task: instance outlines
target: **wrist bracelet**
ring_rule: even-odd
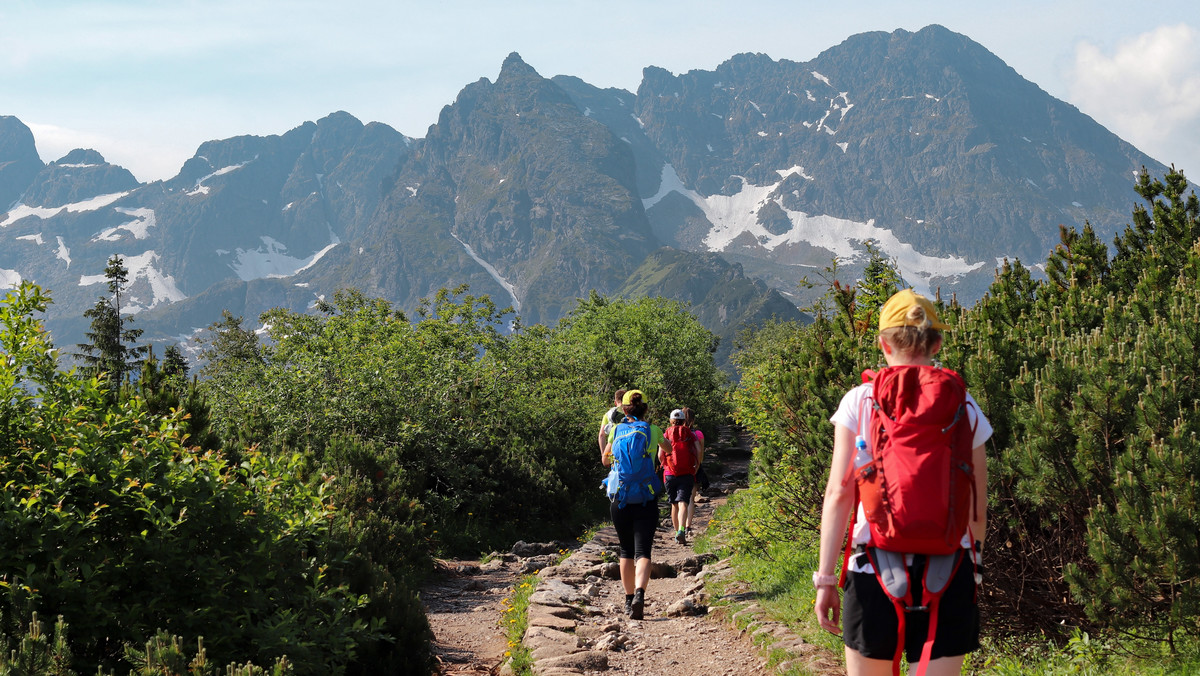
[[[839,579],[837,575],[821,575],[818,571],[814,571],[812,575],[813,587],[818,588],[822,586],[832,586],[836,587],[839,583]]]

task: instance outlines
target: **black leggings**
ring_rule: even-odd
[[[659,517],[657,502],[653,501],[642,504],[628,504],[623,508],[619,508],[617,502],[612,502],[610,508],[611,517],[618,536],[619,544],[619,559],[629,559],[650,558],[656,528]]]

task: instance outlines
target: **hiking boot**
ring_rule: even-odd
[[[676,532],[675,539],[676,542],[682,545],[686,545],[686,536],[685,531],[681,529]]]
[[[624,612],[627,616],[631,615],[632,610],[632,606],[634,595],[630,594],[625,596],[625,603]]]
[[[629,618],[635,620],[642,620],[644,613],[644,606],[645,602],[644,597],[644,590],[639,588],[635,590],[630,607]]]

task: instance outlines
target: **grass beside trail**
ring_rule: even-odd
[[[528,626],[528,610],[530,598],[535,591],[540,578],[534,573],[521,578],[512,589],[512,593],[502,601],[503,608],[500,620],[507,642],[506,658],[510,659],[512,671],[515,676],[531,676],[534,662],[530,652],[523,643],[523,638]],[[581,544],[590,541],[602,524],[592,524],[577,539]],[[559,549],[554,566],[562,563],[572,552],[568,549]]]
[[[1078,630],[1063,646],[1048,642],[1023,645],[1014,640],[1003,641],[983,640],[983,649],[969,657],[964,673],[992,676],[1109,676],[1117,674],[1133,676],[1193,676],[1200,673],[1200,646],[1192,644],[1183,648],[1174,656],[1169,655],[1163,643],[1130,640],[1100,639]]]
[[[793,542],[771,544],[767,552],[760,556],[735,555],[733,561],[737,576],[710,583],[708,591],[714,600],[732,591],[735,585],[748,586],[756,595],[755,601],[773,619],[786,623],[799,636],[808,642],[823,647],[839,657],[843,650],[840,638],[820,629],[815,622],[815,592],[811,583],[811,573],[817,567],[817,549]],[[722,529],[729,526],[728,519],[733,508],[727,505],[718,509],[705,534],[698,539],[695,546],[697,551],[711,551],[720,554],[722,549]],[[774,653],[768,644],[759,647],[768,658],[768,664],[772,666],[787,659],[787,655]],[[800,676],[808,672],[791,670],[785,673]],[[746,620],[739,623],[739,628],[745,628]],[[718,606],[728,601],[717,601]]]
[[[503,609],[500,621],[507,639],[508,649],[505,654],[510,660],[513,673],[519,676],[524,676],[532,673],[533,660],[530,651],[523,645],[523,637],[528,626],[528,612],[529,600],[537,585],[538,575],[529,575],[522,578],[514,587],[511,595],[503,600]]]
[[[1091,636],[1077,630],[1072,638],[1062,645],[1043,640],[990,639],[984,636],[982,649],[968,656],[963,674],[984,676],[1110,676],[1114,674],[1133,676],[1200,676],[1200,643],[1177,644],[1177,653],[1172,657],[1163,643]],[[818,545],[815,536],[809,541],[773,542],[764,552],[735,554],[733,560],[736,576],[710,585],[709,592],[716,599],[740,583],[756,594],[755,601],[774,619],[785,623],[808,642],[822,647],[839,657],[844,653],[841,638],[819,629],[815,616],[815,592],[811,583],[811,572],[817,568]],[[716,511],[707,532],[695,542],[696,549],[726,555],[726,543],[740,539],[734,530],[744,527],[735,512],[741,500],[736,499]]]

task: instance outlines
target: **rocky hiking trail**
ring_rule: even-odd
[[[801,640],[785,626],[762,617],[749,586],[738,582],[729,562],[694,552],[691,539],[702,534],[716,509],[736,490],[745,486],[749,451],[745,440],[724,429],[706,451],[706,467],[718,468],[709,490],[699,499],[693,521],[693,534],[684,546],[675,542],[665,505],[653,552],[654,568],[643,621],[630,620],[623,612],[624,594],[616,568],[616,535],[612,525],[602,528],[586,543],[516,544],[510,553],[493,555],[487,563],[468,561],[441,561],[437,577],[423,590],[423,599],[435,639],[434,648],[441,676],[511,674],[506,655],[509,648],[501,622],[506,600],[523,577],[536,572],[539,578],[528,609],[529,625],[522,641],[534,658],[533,673],[554,676],[570,674],[708,674],[732,676],[783,672],[789,666],[818,675],[843,673],[834,654]],[[769,641],[772,650],[785,650],[790,657],[774,667],[769,666],[766,651],[757,646]],[[705,583],[725,578],[721,598],[710,598]],[[570,554],[555,566],[566,550]]]

